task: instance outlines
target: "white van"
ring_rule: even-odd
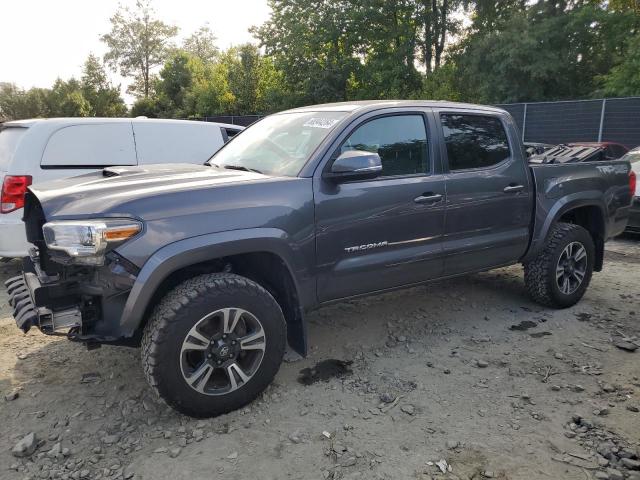
[[[233,136],[244,128],[239,126],[207,122],[137,118],[55,118],[14,121],[6,122],[0,126],[0,181],[2,185],[0,209],[0,257],[19,257],[27,254],[28,249],[22,217],[23,195],[29,185],[65,177],[80,175],[110,166],[138,165],[156,163],[188,163],[203,164]]]

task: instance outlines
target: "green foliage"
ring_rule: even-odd
[[[135,95],[148,97],[151,92],[152,74],[151,70],[165,61],[172,48],[171,40],[178,33],[178,28],[160,21],[154,17],[155,13],[151,6],[150,0],[137,0],[134,11],[121,5],[110,20],[111,24],[111,31],[100,38],[106,44],[109,50],[105,56],[105,60],[113,69],[118,69],[123,76],[134,76],[136,80],[128,90]]]
[[[355,12],[353,2],[346,0],[322,1],[270,0],[269,4],[272,10],[271,19],[260,27],[252,31],[266,49],[267,55],[272,56],[278,69],[282,70],[287,88],[291,91],[293,104],[302,104],[348,100],[348,86],[351,73],[359,67],[355,39]]]
[[[221,63],[227,68],[229,88],[235,99],[231,114],[254,114],[274,111],[284,107],[285,90],[282,81],[282,77],[276,69],[272,60],[261,55],[257,46],[250,44],[245,44],[227,50],[221,59]]]
[[[26,91],[19,88],[14,84],[10,83],[0,83],[0,120],[6,120],[32,118],[42,116],[42,112],[45,112],[47,108],[46,101],[47,90],[35,88]]]
[[[458,70],[455,64],[451,60],[433,72],[427,74],[423,81],[422,88],[418,95],[410,98],[437,100],[459,101],[462,99],[459,89],[456,88],[456,79],[458,74]]]
[[[605,95],[610,96],[640,96],[640,34],[637,34],[628,40],[626,47],[626,51],[620,63],[612,68],[610,72],[602,77]]]
[[[6,83],[0,83],[0,118],[15,119],[46,117],[52,117],[123,116],[127,114],[127,109],[117,87],[112,86],[108,80],[103,67],[95,56],[89,55],[84,65],[81,81],[72,78],[67,81],[57,79],[51,89],[35,88],[25,91],[12,84]]]
[[[288,101],[281,72],[276,69],[272,59],[263,56],[255,45],[245,44],[230,49],[216,56],[215,61],[203,62],[201,58],[184,50],[176,50],[165,63],[154,86],[154,93],[149,97],[148,102],[137,101],[132,110],[132,115],[140,115],[185,118],[194,118],[217,115],[257,114],[270,112],[286,108]]]
[[[232,111],[232,107],[236,99],[229,87],[228,76],[228,71],[225,65],[221,63],[216,63],[206,67],[203,78],[194,83],[194,86],[189,97],[190,103],[190,111],[194,117],[200,117],[230,114]]]
[[[360,14],[368,28],[358,36],[361,47],[368,53],[362,58],[360,68],[354,72],[357,88],[352,90],[349,96],[353,98],[406,98],[419,91],[422,78],[416,68],[418,33],[419,23],[416,17],[418,4],[413,1],[388,2],[384,0],[376,0],[371,2],[365,2]]]
[[[327,1],[307,0],[269,0],[272,13],[270,20],[252,31],[280,71],[287,88],[293,94],[290,100],[293,104],[302,104],[370,98],[404,98],[420,95],[425,72],[436,70],[443,64],[448,40],[460,32],[460,21],[452,16],[452,12],[461,10],[463,3],[459,0],[352,0]]]
[[[580,4],[566,5],[563,11],[545,2],[541,2],[526,9],[514,8],[506,18],[485,22],[476,20],[477,28],[462,41],[453,57],[458,69],[456,87],[465,99],[487,103],[586,98],[598,93],[598,77],[614,67],[617,52],[622,52],[633,21],[630,15],[609,11],[600,4],[587,2]]]
[[[217,111],[227,111],[234,98],[229,89],[227,77],[228,73],[224,66],[219,63],[205,63],[199,58],[183,50],[178,50],[173,53],[160,72],[159,80],[155,84],[155,92],[152,98],[155,103],[156,115],[166,117],[188,118],[219,114]]]
[[[72,78],[67,81],[57,79],[46,98],[47,108],[49,116],[72,117],[84,117],[89,116],[91,109],[89,102],[85,99],[82,93],[81,84],[78,80]]]
[[[176,51],[165,64],[163,68],[160,72],[160,78],[155,85],[155,91],[159,109],[168,116],[179,117],[185,116],[185,100],[194,83],[204,74],[204,67],[201,61],[197,58],[183,51]]]
[[[112,86],[109,81],[103,66],[97,57],[92,54],[90,54],[85,62],[83,69],[83,74],[81,80],[81,91],[83,96],[89,104],[89,116],[100,117],[117,117],[127,115],[127,108],[123,100],[120,95],[119,87]]]
[[[216,37],[207,23],[201,27],[184,41],[182,48],[185,52],[189,53],[201,60],[204,64],[214,62],[220,52],[216,44]]]
[[[535,0],[269,0],[272,16],[262,25],[251,29],[260,46],[249,44],[235,46],[221,52],[216,45],[216,38],[207,23],[187,38],[178,49],[170,43],[178,30],[156,18],[149,0],[138,0],[134,9],[120,7],[111,19],[111,31],[101,37],[109,49],[104,58],[108,65],[130,79],[128,90],[138,97],[130,112],[132,116],[195,118],[217,115],[264,114],[306,104],[376,98],[424,98],[496,103],[610,96],[640,95],[640,0],[560,0],[552,2]],[[0,84],[0,118],[72,115],[112,116],[127,113],[118,88],[110,84],[100,61],[91,54],[84,65],[81,80],[58,80],[51,89],[22,90],[11,84]]]
[[[564,0],[556,2],[517,0],[483,0],[469,1],[439,0],[366,0],[319,1],[315,0],[271,0],[272,15],[269,21],[253,31],[281,71],[287,89],[294,93],[291,104],[370,98],[447,98],[489,103],[584,98],[616,92],[637,92],[633,82],[628,83],[638,69],[635,61],[638,44],[627,40],[640,30],[639,0],[613,0],[609,3],[592,0]],[[464,29],[459,19],[466,9],[471,23]]]
[[[150,118],[156,118],[160,117],[160,110],[157,99],[149,97],[143,97],[136,100],[132,106],[130,113],[132,117],[144,116]]]

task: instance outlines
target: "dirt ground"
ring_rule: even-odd
[[[327,307],[308,315],[311,352],[307,359],[284,363],[273,385],[248,408],[211,420],[194,420],[175,413],[154,397],[144,381],[137,350],[108,346],[91,352],[60,337],[47,337],[34,330],[23,336],[12,320],[3,289],[0,298],[0,478],[249,479],[552,479],[640,479],[640,349],[630,352],[614,346],[626,337],[627,347],[640,343],[640,238],[624,238],[607,244],[605,270],[595,275],[584,299],[575,307],[559,311],[542,308],[527,298],[520,267],[512,267]],[[300,370],[328,359],[352,361],[351,372],[307,385],[299,383]],[[11,455],[15,444],[34,431],[38,448],[32,455],[20,458]],[[0,279],[7,279],[17,266],[13,263],[0,264]]]

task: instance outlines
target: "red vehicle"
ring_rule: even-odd
[[[621,144],[613,142],[575,142],[567,145],[572,146],[603,147],[605,154],[605,159],[609,160],[614,159],[620,158],[626,154],[629,150],[628,148]]]

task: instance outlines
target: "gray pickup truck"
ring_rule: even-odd
[[[89,344],[141,345],[143,368],[152,387],[169,405],[188,415],[207,418],[246,405],[266,388],[278,370],[287,345],[304,356],[307,346],[304,313],[331,302],[522,262],[526,286],[533,299],[548,307],[570,307],[583,296],[593,272],[603,268],[604,241],[624,231],[632,198],[630,184],[634,181],[628,161],[613,161],[560,165],[528,165],[514,120],[504,110],[474,105],[420,101],[371,101],[321,105],[295,109],[266,117],[237,136],[203,166],[182,164],[113,168],[75,178],[31,187],[26,196],[25,220],[28,239],[36,246],[25,260],[23,274],[6,282],[17,325],[26,332],[32,325],[49,334],[66,332],[69,339]]]

